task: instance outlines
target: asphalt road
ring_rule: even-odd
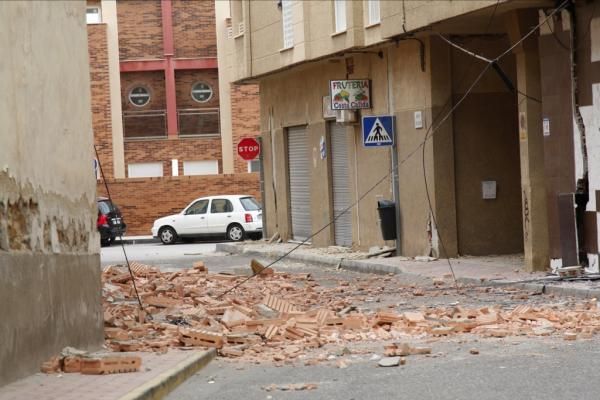
[[[197,243],[186,244],[164,245],[160,243],[155,243],[128,245],[124,245],[127,256],[130,261],[136,261],[161,267],[165,269],[190,268],[195,261],[204,261],[210,271],[225,271],[248,265],[249,258],[242,256],[234,256],[223,253],[215,253],[216,245],[217,242],[195,242]],[[101,248],[101,265],[104,266],[115,264],[125,264],[125,258],[121,244],[115,244],[109,247],[105,247]]]
[[[564,341],[561,336],[535,337],[482,338],[476,335],[460,335],[441,339],[409,338],[412,344],[431,346],[433,353],[428,356],[409,356],[404,367],[379,368],[375,359],[383,354],[383,343],[379,341],[361,343],[350,347],[350,354],[342,355],[339,345],[331,344],[315,350],[316,354],[308,354],[313,359],[317,354],[327,361],[305,366],[306,356],[301,356],[278,366],[269,360],[256,364],[234,359],[217,358],[208,366],[182,384],[165,399],[171,400],[222,399],[433,399],[521,400],[530,399],[597,399],[600,394],[600,349],[597,336],[590,340]],[[401,276],[393,276],[378,285],[385,285],[385,291],[356,306],[363,311],[389,307],[399,312],[418,309],[423,306],[448,306],[458,304],[469,307],[500,305],[510,309],[519,304],[570,304],[567,299],[532,294],[523,299],[499,289],[487,292],[473,289],[462,294],[449,290],[432,295],[416,297],[401,286],[409,283],[431,289],[431,283],[426,280],[407,281]],[[195,260],[203,260],[211,271],[232,271],[239,267],[248,268],[249,258],[215,253],[215,243],[195,243],[170,246],[155,244],[130,245],[125,247],[130,259],[160,266],[166,269],[189,267]],[[357,281],[369,279],[371,275],[282,261],[275,268],[281,271],[311,273],[321,286],[337,286],[340,280]],[[120,246],[102,249],[102,265],[123,263],[123,255]],[[309,391],[265,390],[270,385],[284,385],[314,383],[318,387]],[[469,349],[479,349],[479,355],[470,354]],[[348,367],[340,369],[340,359]]]
[[[281,367],[243,364],[221,359],[216,359],[165,398],[169,400],[226,399],[332,399],[361,400],[365,399],[464,400],[501,400],[598,399],[600,387],[597,371],[600,366],[600,351],[596,341],[578,342],[569,345],[563,341],[541,340],[507,340],[495,339],[475,344],[481,353],[477,355],[469,355],[469,350],[474,344],[442,343],[433,346],[435,352],[444,353],[437,357],[414,356],[408,357],[406,366],[382,368],[367,355],[357,358],[347,357],[352,363],[342,370],[334,365],[305,366],[301,364]],[[273,384],[282,385],[314,382],[318,388],[308,391],[268,391],[264,388]]]

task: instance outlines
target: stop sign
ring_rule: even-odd
[[[253,138],[243,138],[237,146],[238,154],[245,160],[250,161],[254,159],[259,155],[260,151],[260,146],[257,140]]]

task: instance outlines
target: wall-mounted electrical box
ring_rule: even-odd
[[[482,196],[483,200],[496,199],[497,190],[496,181],[482,181]]]

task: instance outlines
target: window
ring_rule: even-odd
[[[368,24],[371,25],[376,24],[380,22],[380,1],[378,0],[368,0],[368,11],[369,15]]]
[[[248,161],[248,171],[249,173],[256,172],[260,172],[260,159],[256,159],[254,160]]]
[[[207,199],[205,200],[200,200],[191,205],[187,210],[186,209],[185,215],[193,215],[204,214],[207,212],[209,200]]]
[[[101,13],[101,9],[98,7],[88,7],[86,10],[86,23],[89,24],[97,24],[102,22]]]
[[[213,90],[211,86],[203,82],[197,82],[192,86],[191,95],[192,99],[203,104],[211,99],[213,94]]]
[[[154,163],[136,163],[128,164],[128,177],[132,178],[153,177],[163,177],[163,162],[156,162]]]
[[[98,201],[98,209],[100,213],[106,215],[113,211],[113,208],[108,200],[104,200],[102,201]]]
[[[233,206],[231,202],[229,200],[225,199],[214,199],[212,200],[211,209],[211,213],[219,213],[232,212],[233,210]]]
[[[130,90],[128,98],[131,104],[138,107],[142,107],[148,104],[150,100],[151,96],[150,97],[150,92],[146,87],[142,86],[136,86]]]
[[[261,205],[252,197],[243,197],[245,198],[240,198],[240,202],[245,210],[248,211],[256,211],[261,210]]]
[[[334,0],[334,10],[335,28],[335,32],[342,32],[347,29],[346,22],[346,0]]]
[[[282,5],[282,15],[283,37],[283,44],[284,48],[290,48],[294,46],[294,37],[293,25],[292,0],[282,0],[281,7]]]
[[[218,174],[218,160],[205,160],[203,161],[183,161],[183,169],[184,175],[207,175]]]

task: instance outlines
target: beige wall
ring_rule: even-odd
[[[303,68],[299,73],[284,73],[261,82],[261,129],[263,134],[266,192],[268,231],[280,233],[285,240],[290,238],[290,220],[288,212],[289,190],[288,186],[286,128],[291,126],[306,125],[309,142],[309,152],[306,156],[311,166],[311,192],[312,230],[316,231],[328,223],[332,217],[331,204],[331,176],[328,157],[323,161],[319,156],[319,143],[321,136],[327,137],[327,125],[322,115],[322,97],[328,94],[328,84],[330,79],[334,79],[344,75],[345,66],[343,59]],[[376,180],[382,177],[389,169],[389,150],[365,149],[361,145],[355,146],[354,141],[360,133],[356,126],[348,126],[347,131],[350,155],[351,181],[358,186],[360,194]],[[356,227],[354,233],[354,241],[356,245],[366,246],[381,243],[377,222],[376,201],[380,198],[391,198],[390,185],[389,180],[381,185],[361,202],[357,211],[353,211],[354,226],[361,225],[359,237]],[[313,244],[320,246],[333,244],[332,229],[327,229],[313,239]],[[357,69],[355,74],[365,76],[369,69],[368,62],[365,70]],[[354,165],[355,154],[360,161],[358,166]],[[359,195],[353,186],[355,199]],[[275,190],[271,184],[274,180]]]
[[[473,92],[473,100],[464,103],[456,114],[445,121],[425,145],[425,172],[421,145],[434,119],[446,114],[452,104],[452,95],[456,99],[466,88],[463,82],[471,82],[476,75],[464,77],[458,71],[463,71],[471,59],[455,53],[440,39],[424,39],[426,65],[422,71],[419,43],[412,41],[404,41],[364,54],[353,54],[354,73],[348,78],[366,77],[372,79],[372,110],[362,110],[361,115],[375,115],[393,113],[396,117],[398,149],[402,249],[404,255],[444,255],[440,237],[448,255],[469,254],[514,253],[522,250],[518,141],[515,136],[516,105],[514,96],[508,93],[499,78],[490,71]],[[270,183],[273,177],[271,166],[275,157],[275,190],[267,183],[267,201],[269,232],[277,231],[287,240],[289,228],[285,127],[307,124],[310,144],[308,158],[311,162],[311,193],[313,232],[331,220],[331,173],[328,164],[318,157],[318,142],[327,129],[322,117],[322,96],[328,94],[328,80],[346,77],[345,58],[340,57],[305,66],[261,80],[262,131],[265,136],[265,182]],[[390,171],[390,149],[363,148],[359,123],[347,127],[349,150],[349,164],[354,200],[373,187],[374,183],[385,177],[382,182],[353,209],[353,240],[355,247],[366,248],[375,245],[392,244],[382,242],[377,211],[377,199],[393,199],[390,177],[385,175]],[[498,200],[482,201],[481,196],[481,180],[498,180]],[[327,229],[312,241],[319,246],[333,244],[332,231]],[[502,65],[515,80],[514,59],[508,57]],[[414,114],[417,110],[423,113],[424,129],[415,129]],[[437,225],[433,220],[425,189],[424,172],[427,177],[428,190]],[[506,45],[504,39],[486,48],[490,54]],[[275,192],[277,195],[277,218],[274,211]],[[392,97],[388,102],[388,75]],[[496,111],[500,113],[493,118],[488,113]],[[489,44],[471,41],[469,45]],[[477,74],[480,68],[472,68],[472,74]],[[380,49],[383,57],[377,56]]]
[[[425,71],[421,71],[419,47],[416,42],[408,41],[382,49],[383,58],[376,53],[351,55],[356,70],[349,77],[372,78],[372,110],[362,110],[362,115],[389,114],[387,77],[389,72],[392,84],[393,106],[392,112],[397,118],[399,160],[409,159],[399,168],[402,226],[401,237],[405,255],[439,254],[438,243],[432,240],[432,225],[424,188],[421,151],[410,157],[424,139],[425,129],[414,129],[414,111],[422,111],[427,124],[431,122],[432,109],[441,105],[443,94],[450,93],[451,86],[447,83],[445,91],[438,86],[433,91],[431,76],[440,81],[450,82],[449,50],[439,55],[439,49],[429,50],[429,42],[426,47],[428,63]],[[346,74],[345,61],[342,57],[300,67],[293,71],[276,74],[261,80],[261,127],[265,140],[265,179],[269,232],[278,231],[284,239],[289,239],[288,191],[286,158],[285,127],[307,125],[310,147],[307,157],[311,163],[311,181],[312,227],[315,232],[331,220],[331,171],[327,160],[321,160],[318,151],[320,137],[326,134],[327,128],[322,116],[322,97],[328,94],[328,80],[343,78]],[[382,241],[377,206],[378,199],[393,199],[390,172],[391,162],[389,149],[365,148],[362,144],[360,124],[351,124],[346,129],[348,137],[350,179],[354,201],[380,182],[353,210],[353,244],[364,249],[374,245],[394,245]],[[454,166],[451,124],[441,128],[451,131],[449,135],[437,135],[427,143],[426,161],[432,205],[444,229],[449,254],[456,254],[456,226],[453,170]],[[313,244],[320,246],[333,244],[332,229],[327,229],[313,240]],[[431,67],[443,64],[447,67],[430,72]],[[275,191],[271,184],[275,174]],[[440,57],[447,57],[445,65]],[[391,58],[388,71],[388,53]]]
[[[240,2],[236,9],[242,12],[241,16],[234,17],[234,24],[241,20],[245,22],[246,31],[236,38],[235,60],[236,69],[234,75],[236,81],[268,74],[286,67],[358,47],[375,45],[393,37],[463,14],[492,7],[496,4],[496,0],[460,0],[448,1],[414,0],[404,2],[392,0],[382,0],[380,5],[381,23],[368,25],[368,6],[366,0],[346,1],[346,16],[347,30],[342,33],[335,33],[334,20],[333,1],[293,1],[293,12],[294,46],[283,50],[282,12],[277,6],[277,2],[263,1],[234,0],[234,3]],[[503,7],[519,7],[518,2],[512,1],[509,6],[503,3]]]
[[[491,68],[453,115],[454,126],[456,169],[456,186],[459,252],[463,255],[510,254],[523,252],[523,236],[521,210],[519,143],[518,137],[516,96],[508,90],[496,73]],[[452,53],[452,65],[455,102],[462,96],[470,83],[484,66],[483,62],[476,62],[469,77],[462,78],[474,59],[454,49]],[[510,46],[507,37],[494,40],[467,39],[469,48],[481,54],[492,57]],[[482,195],[481,181],[497,181],[497,198],[492,200],[483,200]],[[514,83],[516,81],[515,58],[511,55],[503,59],[501,66]]]
[[[0,3],[0,46],[4,53],[0,63],[0,90],[6,98],[0,110],[0,247],[0,303],[4,305],[0,335],[0,385],[37,371],[41,362],[67,345],[85,348],[99,346],[103,339],[100,294],[99,240],[96,230],[95,179],[92,167],[92,135],[90,105],[90,89],[84,2],[60,1],[13,1]]]

